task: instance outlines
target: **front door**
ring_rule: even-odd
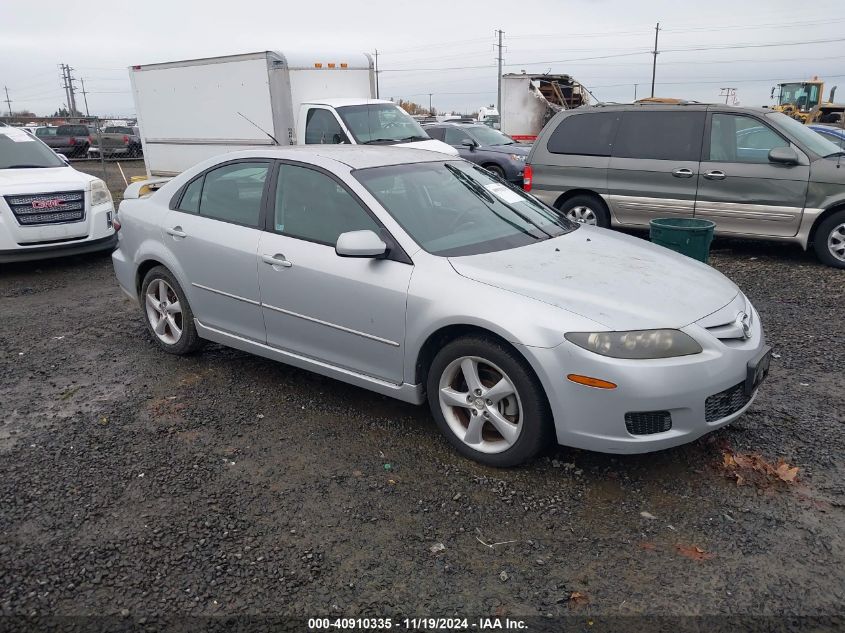
[[[715,221],[717,232],[771,236],[792,236],[797,233],[802,216],[809,178],[809,162],[801,155],[803,165],[785,165],[768,162],[768,153],[773,148],[790,146],[790,142],[759,118],[743,114],[713,112],[709,115],[707,141],[698,179],[698,190],[695,212],[695,217]]]
[[[337,366],[398,384],[402,383],[405,342],[405,315],[407,292],[413,265],[389,259],[347,258],[338,256],[334,248],[339,234],[356,230],[383,231],[382,227],[344,185],[328,174],[310,167],[283,163],[279,168],[275,192],[271,195],[274,211],[261,238],[259,250],[259,283],[268,344]]]
[[[194,316],[205,325],[264,343],[265,329],[261,312],[257,270],[257,254],[262,222],[262,203],[269,166],[268,161],[243,161],[229,163],[206,172],[192,181],[185,190],[176,209],[169,211],[165,219],[163,238],[183,270],[182,283],[190,285],[183,289],[188,295]]]
[[[693,217],[705,116],[705,111],[693,109],[661,110],[624,111],[613,146],[607,174],[608,199],[613,215],[620,225],[647,225],[651,219],[669,217]]]

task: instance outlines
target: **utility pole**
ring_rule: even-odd
[[[71,116],[77,116],[79,113],[75,99],[75,88],[73,84],[75,80],[71,74],[72,68],[66,65],[67,71],[70,99]]]
[[[658,53],[657,46],[658,48],[658,37],[660,29],[659,22],[655,26],[655,38],[653,54],[653,67],[651,89],[651,97],[654,97],[654,93],[656,70],[656,61]]]
[[[503,31],[499,29],[496,32],[498,36],[498,55],[497,59],[498,63],[497,92],[497,110],[501,122],[502,94],[502,64],[503,60],[502,55],[502,49]]]
[[[85,107],[86,117],[90,116],[87,101],[87,93],[85,89],[84,79],[81,79],[82,91],[81,91],[83,96]]]
[[[432,109],[432,94],[434,93],[428,93],[429,99],[429,110],[430,116],[434,116]]]
[[[8,87],[4,86],[6,96],[6,100],[4,101],[8,104],[9,117],[12,117],[12,113],[11,100],[10,102]]]
[[[635,83],[634,86],[634,102],[636,102],[637,98],[637,94],[638,84]]]
[[[379,73],[378,58],[379,54],[377,48],[375,50],[375,72],[376,94],[376,98],[380,98],[379,95]]]
[[[70,100],[69,85],[67,79],[66,64],[60,64],[62,75],[63,87],[65,91],[66,107],[70,110]]]

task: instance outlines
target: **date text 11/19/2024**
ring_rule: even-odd
[[[368,618],[309,618],[307,625],[309,631],[334,630],[387,630],[392,629],[417,631],[418,630],[476,630],[480,631],[491,630],[527,630],[527,625],[523,620],[508,618],[486,617],[474,619],[453,617],[449,618],[422,617],[418,618]]]

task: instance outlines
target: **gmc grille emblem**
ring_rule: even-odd
[[[49,199],[45,200],[35,200],[31,202],[32,208],[37,209],[44,209],[57,208],[63,206],[64,202],[59,199]]]

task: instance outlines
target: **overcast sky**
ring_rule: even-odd
[[[69,63],[78,79],[84,79],[91,114],[120,115],[135,113],[126,70],[129,65],[266,50],[379,51],[381,97],[408,98],[427,104],[430,92],[434,106],[441,110],[473,111],[496,100],[495,28],[504,30],[506,72],[556,72],[572,74],[604,101],[629,101],[649,94],[655,22],[661,23],[656,95],[708,101],[719,100],[720,87],[735,87],[742,105],[768,105],[771,86],[778,81],[807,79],[816,74],[830,85],[841,83],[841,100],[845,100],[845,0],[815,0],[810,4],[786,0],[709,0],[705,3],[677,0],[477,0],[460,3],[389,0],[241,1],[234,2],[88,0],[84,3],[46,0],[35,3],[4,3],[0,25],[0,89],[7,86],[14,110],[27,108],[40,115],[53,113],[65,101],[58,64]]]

